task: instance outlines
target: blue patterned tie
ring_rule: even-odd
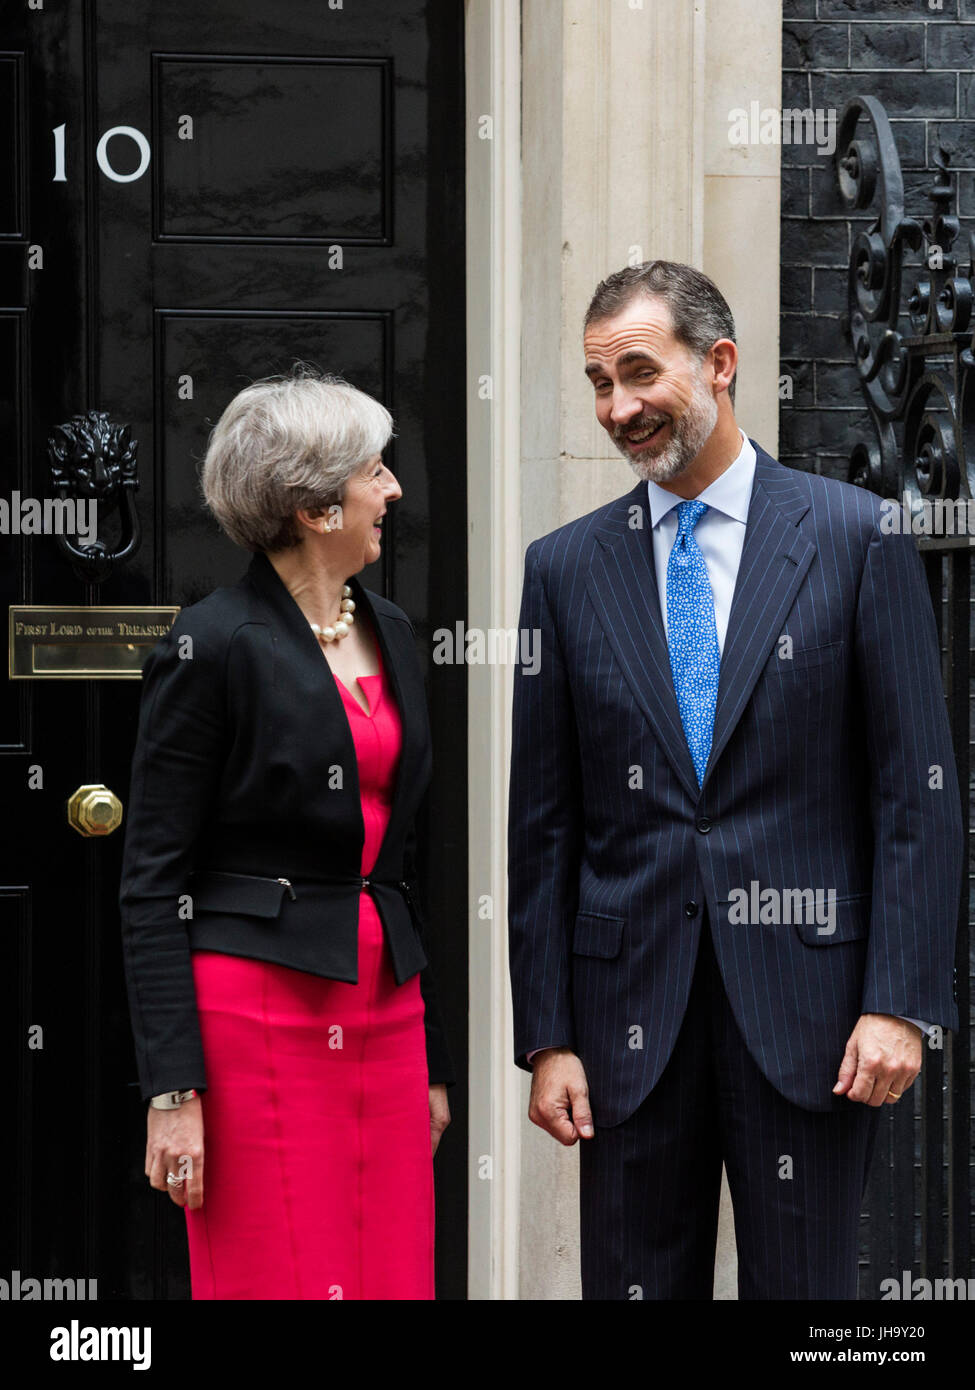
[[[709,507],[698,500],[687,500],[678,505],[678,531],[668,562],[666,591],[667,605],[668,645],[676,695],[688,745],[700,785],[703,779],[710,751],[719,678],[720,656],[716,627],[713,593],[703,554],[693,535],[694,527]]]

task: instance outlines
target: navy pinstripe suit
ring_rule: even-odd
[[[746,1091],[762,1090],[769,1107],[819,1123],[819,1164],[840,1152],[837,1125],[861,1135],[866,1158],[877,1111],[831,1094],[846,1041],[862,1012],[908,1016],[957,1027],[951,968],[962,875],[963,829],[933,615],[914,539],[881,531],[881,502],[862,489],[783,467],[756,445],[757,460],[742,554],[722,657],[712,745],[703,785],[699,788],[678,710],[657,593],[646,485],[529,545],[519,627],[540,631],[541,668],[516,667],[509,828],[509,923],[516,1062],[546,1045],[572,1046],[586,1068],[597,1139],[583,1142],[583,1277],[591,1296],[628,1297],[632,1271],[616,1272],[598,1233],[599,1181],[597,1147],[613,1127],[639,1124],[638,1112],[664,1078],[674,1118],[690,1101],[684,1081],[692,1038],[690,1005],[741,1055],[727,1063]],[[763,888],[835,891],[834,931],[823,935],[815,922],[738,925],[728,918],[732,895],[756,881]],[[670,1286],[657,1268],[642,1273],[657,1289],[641,1296],[705,1296],[703,1275]],[[806,1269],[790,1296],[851,1296]],[[735,1199],[739,1254],[749,1237],[739,1228],[746,1199]],[[706,1179],[709,1193],[720,1172],[720,1152]],[[792,659],[780,657],[782,636],[792,638]],[[586,1201],[592,1203],[591,1238],[586,1249]],[[743,1135],[740,1171],[752,1160]]]

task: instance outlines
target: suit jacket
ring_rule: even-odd
[[[509,831],[509,923],[516,1062],[545,1045],[569,1045],[585,1063],[595,1122],[612,1126],[631,1114],[656,1084],[672,1052],[685,1011],[706,906],[723,982],[749,1052],[778,1092],[803,1108],[825,1111],[850,1102],[831,1095],[848,1035],[864,1011],[905,1015],[956,1028],[952,959],[962,880],[964,832],[930,596],[913,538],[881,531],[881,500],[851,485],[785,468],[756,445],[757,460],[743,550],[722,657],[710,759],[699,788],[681,722],[657,592],[646,484],[528,546],[520,627],[540,630],[541,669],[515,668]],[[832,933],[787,908],[778,922],[738,923],[732,907],[754,882],[761,889],[835,891]],[[781,659],[781,636],[792,638],[792,660]]]
[[[310,625],[266,556],[258,553],[241,581],[181,610],[170,633],[151,651],[144,668],[138,734],[131,776],[120,897],[125,968],[142,1095],[206,1085],[190,953],[195,947],[265,960],[351,983],[357,979],[359,897],[365,882],[381,917],[398,984],[421,970],[430,1083],[454,1081],[425,953],[413,861],[415,813],[429,783],[432,755],[424,687],[410,620],[399,607],[350,580],[358,610],[370,614],[402,721],[402,747],[389,822],[374,869],[365,881],[359,874],[364,834],[354,743],[340,693]]]

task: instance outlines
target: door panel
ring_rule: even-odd
[[[321,312],[235,311],[156,310],[156,358],[159,368],[156,420],[159,433],[159,491],[153,503],[159,528],[157,551],[163,588],[170,593],[184,575],[194,574],[197,596],[236,578],[240,570],[240,550],[223,542],[215,523],[198,504],[198,470],[205,453],[209,427],[218,419],[227,399],[226,381],[236,382],[230,393],[269,371],[268,361],[286,367],[299,344],[301,357],[328,370],[338,371],[357,386],[388,404],[394,376],[392,357],[393,316],[386,312],[340,316]],[[179,381],[190,379],[195,394],[190,410],[178,397]],[[394,472],[399,472],[394,440],[384,456]],[[394,527],[398,504],[389,511]]]
[[[392,175],[389,121],[392,80],[391,60],[268,58],[240,57],[229,63],[200,56],[160,57],[153,62],[154,111],[157,117],[157,239],[241,240],[388,245],[390,241]],[[195,112],[191,140],[183,116]],[[269,127],[277,133],[272,145],[263,136]]]

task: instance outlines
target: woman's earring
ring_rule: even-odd
[[[330,528],[327,521],[323,521],[321,528],[323,534],[330,532]]]

